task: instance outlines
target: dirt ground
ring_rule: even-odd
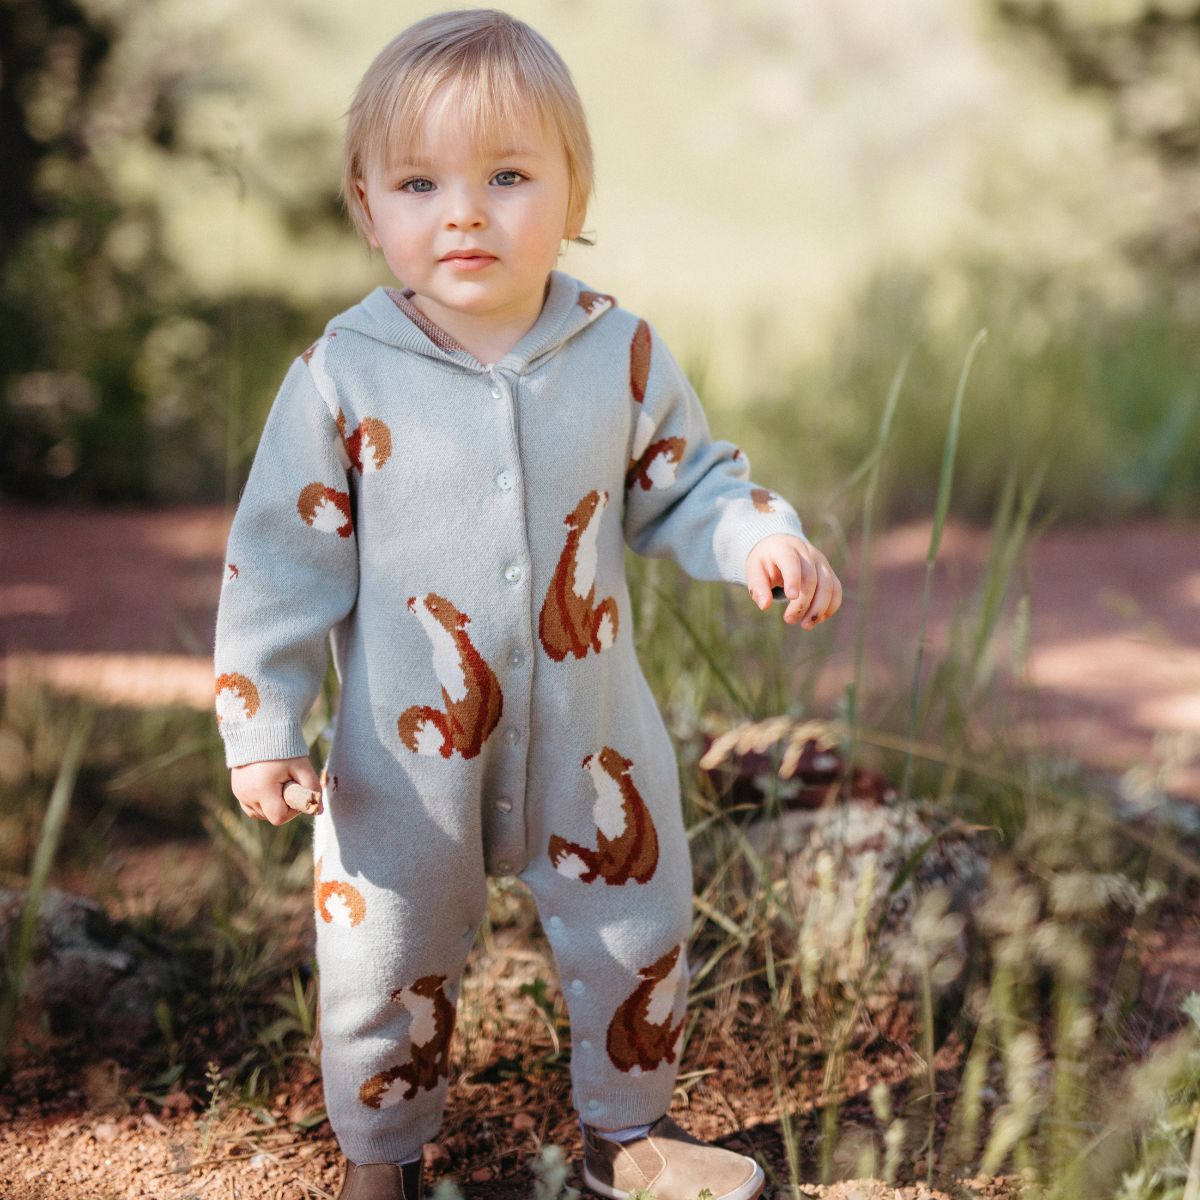
[[[1032,548],[1027,575],[1030,599],[1028,674],[1035,696],[1020,699],[1027,735],[1052,751],[1099,770],[1121,772],[1167,754],[1176,760],[1166,782],[1170,791],[1200,802],[1200,525],[1138,523],[1104,529],[1051,529]],[[29,673],[62,689],[121,704],[150,705],[179,702],[207,709],[212,703],[210,647],[228,520],[221,508],[187,508],[156,512],[29,508],[0,501],[0,681]],[[893,529],[876,542],[868,637],[874,686],[907,688],[919,625],[928,525],[918,523]],[[952,524],[946,530],[939,559],[928,637],[934,646],[944,642],[954,609],[970,603],[988,550],[988,534]],[[852,568],[825,681],[829,698],[851,671],[856,611]],[[746,599],[746,620],[765,619]]]
[[[1123,772],[1165,755],[1176,760],[1165,783],[1180,798],[1200,803],[1200,762],[1185,740],[1200,737],[1200,526],[1138,524],[1103,530],[1052,530],[1031,551],[1026,577],[1032,602],[1027,668],[1035,696],[1018,695],[1022,727],[1041,746],[1099,771]],[[114,704],[211,706],[209,650],[228,519],[221,509],[193,508],[161,512],[34,509],[2,501],[0,508],[0,678],[11,685],[30,677]],[[182,1092],[164,1107],[132,1094],[121,1063],[105,1059],[85,1066],[80,1085],[63,1093],[61,1064],[24,1067],[0,1102],[0,1200],[207,1199],[290,1200],[335,1196],[341,1169],[328,1125],[304,1125],[323,1102],[315,1068],[301,1061],[268,1110],[256,1115],[228,1106],[204,1106]],[[510,1082],[472,1081],[456,1078],[443,1138],[425,1151],[434,1177],[454,1175],[470,1200],[526,1200],[533,1186],[529,1168],[542,1144],[557,1144],[573,1159],[579,1147],[565,1078],[534,1097]],[[760,1156],[774,1181],[788,1179],[784,1132],[769,1078],[746,1076],[738,1048],[715,1031],[698,1060],[719,1067],[693,1084],[676,1115],[694,1133]],[[918,629],[928,525],[916,524],[889,531],[876,546],[868,648],[876,687],[906,687]],[[956,606],[969,604],[988,550],[986,534],[951,525],[943,543],[929,635],[935,647],[945,639]],[[913,1185],[896,1189],[868,1181],[801,1192],[831,1200],[932,1200],[944,1194]],[[846,571],[847,598],[827,672],[830,697],[849,673],[856,616],[853,571]],[[955,1195],[1002,1200],[1019,1191],[1013,1179],[962,1182]],[[843,1119],[870,1121],[865,1082]],[[912,1071],[911,1057],[898,1037],[893,1049],[895,1079]],[[478,1143],[481,1120],[505,1147],[501,1159]],[[818,1134],[811,1116],[798,1133],[810,1152]],[[746,600],[746,620],[763,619]]]

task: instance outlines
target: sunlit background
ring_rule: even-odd
[[[1200,310],[1200,41],[1194,0],[910,0],[906,3],[676,0],[521,0],[509,7],[545,33],[570,63],[589,113],[599,163],[589,248],[571,247],[562,265],[653,320],[693,371],[719,429],[730,411],[759,468],[807,504],[817,503],[860,458],[874,431],[890,377],[907,351],[914,355],[896,435],[906,469],[890,472],[888,495],[901,512],[928,508],[953,380],[972,335],[989,327],[965,423],[965,511],[983,517],[1015,456],[1032,472],[1051,454],[1044,503],[1070,518],[1197,512],[1200,480],[1197,330]],[[342,117],[361,72],[387,38],[437,4],[82,1],[77,8],[29,1],[4,7],[3,129],[5,172],[0,485],[13,496],[157,501],[235,496],[278,378],[331,315],[387,275],[350,232],[337,200]]]

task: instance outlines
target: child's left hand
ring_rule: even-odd
[[[767,609],[772,601],[772,587],[781,585],[790,601],[784,612],[784,621],[791,624],[800,621],[807,630],[836,613],[842,603],[842,587],[824,555],[805,539],[786,534],[774,534],[761,539],[752,549],[747,557],[746,578],[750,594],[760,609]]]

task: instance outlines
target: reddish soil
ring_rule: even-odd
[[[1025,686],[1014,688],[1022,735],[1087,767],[1120,772],[1164,757],[1172,759],[1165,783],[1174,794],[1200,801],[1200,526],[1139,523],[1104,529],[1053,529],[1038,540],[1014,583],[1029,589],[1031,620]],[[211,702],[210,646],[228,519],[220,508],[192,508],[153,512],[31,508],[0,501],[0,683],[28,674],[68,691],[139,707],[176,701],[207,708]],[[915,524],[891,530],[875,544],[869,639],[872,687],[906,697],[919,626],[928,525]],[[932,653],[945,642],[955,613],[969,611],[988,550],[988,534],[951,524],[946,530],[939,558],[929,630]],[[853,571],[845,571],[849,595],[836,627],[836,644],[826,672],[826,694],[850,675],[856,614]],[[1000,637],[1000,680],[1014,678],[1003,656],[1012,640]],[[747,599],[746,620],[756,618]]]
[[[1139,524],[1104,530],[1052,530],[1036,543],[1016,584],[1027,580],[1032,604],[1025,678],[1009,669],[1011,636],[1001,637],[999,679],[1012,695],[1015,724],[1047,751],[1102,771],[1124,771],[1175,754],[1166,784],[1177,796],[1200,802],[1200,762],[1182,746],[1200,727],[1200,527]],[[0,505],[0,683],[15,687],[28,678],[119,705],[182,703],[206,709],[211,703],[210,643],[228,519],[222,509],[196,508],[160,512],[35,509],[3,501]],[[302,1059],[267,1107],[255,1113],[225,1102],[202,1111],[194,1093],[149,1102],[126,1066],[101,1059],[65,1090],[63,1064],[28,1065],[0,1101],[0,1200],[237,1197],[256,1200],[335,1196],[341,1169],[329,1126],[304,1121],[323,1103],[315,1067]],[[529,1167],[540,1143],[554,1142],[572,1156],[579,1150],[565,1075],[559,1072],[532,1084],[490,1078],[498,1057],[525,1062],[545,1052],[545,1029],[524,1004],[500,1040],[481,1039],[482,1050],[463,1049],[441,1140],[427,1149],[433,1176],[454,1175],[470,1200],[523,1200],[533,1191]],[[789,1178],[777,1099],[768,1074],[750,1064],[745,1043],[719,1025],[698,1032],[684,1069],[697,1072],[678,1099],[677,1116],[692,1131],[758,1155],[778,1182]],[[875,546],[868,653],[870,680],[876,693],[906,694],[919,623],[928,527],[915,524],[888,532]],[[957,613],[969,612],[988,548],[987,534],[952,525],[943,540],[929,629],[932,657],[946,640]],[[842,1120],[871,1126],[866,1090],[879,1078],[898,1084],[915,1070],[908,1038],[893,1030],[852,1092]],[[479,980],[503,981],[481,1008],[498,1014],[523,980],[552,970],[537,951],[502,945],[505,964],[490,971],[477,963]],[[845,571],[849,594],[826,671],[828,696],[851,672],[856,613],[853,571]],[[1160,993],[1195,979],[1197,927],[1193,919],[1166,938],[1180,960],[1159,962]],[[867,1182],[801,1190],[831,1200],[941,1197],[921,1187],[890,1188]],[[811,1097],[796,1096],[801,1150],[808,1161],[819,1134]],[[957,1194],[999,1200],[1018,1192],[1012,1181],[988,1180],[958,1187]]]

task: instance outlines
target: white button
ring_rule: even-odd
[[[556,915],[550,917],[548,923],[551,928],[557,931],[563,927],[563,923],[561,918]]]
[[[580,1043],[580,1048],[586,1051],[590,1051],[592,1047],[592,1042],[588,1039],[583,1039]]]
[[[514,477],[512,473],[508,471],[502,471],[496,477],[497,486],[503,491],[510,491],[514,485]]]
[[[501,860],[496,863],[496,869],[503,874],[508,874],[512,869],[512,864],[506,860]]]
[[[514,667],[520,667],[524,662],[524,657],[523,652],[519,649],[515,648],[509,652],[508,660],[510,665]]]
[[[505,570],[505,576],[508,581],[512,583],[516,583],[520,581],[523,576],[522,568],[517,564],[511,564]]]
[[[501,391],[499,387],[493,386],[491,389],[491,394],[494,399],[498,399],[501,398]]]
[[[512,801],[506,797],[500,797],[495,803],[497,809],[504,813],[510,812],[512,808]]]
[[[514,727],[510,727],[506,730],[505,737],[509,745],[516,745],[520,738],[520,731]]]
[[[582,981],[578,979],[574,979],[571,984],[572,991],[577,994],[584,992],[584,985]]]
[[[587,1106],[590,1112],[596,1112],[600,1110],[601,1106],[600,1102],[594,1099],[589,1101]]]

